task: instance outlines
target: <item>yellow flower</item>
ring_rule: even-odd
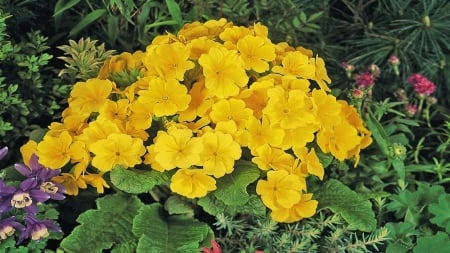
[[[78,195],[79,191],[79,189],[86,189],[87,187],[86,183],[82,177],[76,178],[72,174],[68,173],[61,173],[61,175],[52,178],[52,181],[56,183],[62,184],[64,186],[65,194],[76,196]]]
[[[204,80],[201,80],[195,83],[194,83],[192,87],[189,91],[189,95],[191,96],[191,100],[188,109],[184,110],[179,113],[179,121],[192,121],[199,117],[206,118],[209,111],[214,102],[213,98],[209,92],[205,87]]]
[[[241,148],[239,144],[233,140],[231,135],[218,132],[206,132],[202,137],[204,149],[201,155],[202,160],[203,164],[203,168],[206,174],[219,178],[227,174],[231,173],[234,169],[234,162],[241,157]]]
[[[84,129],[82,135],[77,136],[77,140],[83,141],[86,145],[88,148],[94,143],[100,140],[106,139],[110,134],[115,133],[121,133],[121,131],[117,125],[115,123],[110,120],[104,118],[100,118],[96,120],[91,122],[90,122],[88,127]]]
[[[22,159],[25,165],[27,165],[27,167],[31,168],[30,163],[31,156],[35,153],[36,153],[37,145],[36,141],[30,140],[19,148],[22,156]]]
[[[317,156],[317,155],[314,148],[311,148],[308,153],[308,150],[305,146],[300,148],[293,148],[294,153],[301,161],[301,162],[300,166],[306,171],[310,174],[317,176],[320,180],[323,180],[324,174],[324,169],[322,164]]]
[[[267,41],[260,37],[248,35],[238,40],[237,44],[237,48],[239,51],[240,55],[243,60],[245,64],[245,69],[252,69],[258,73],[263,73],[269,69],[269,63],[267,62],[274,60],[276,56],[275,53],[275,49],[273,45],[267,43]]]
[[[269,144],[271,146],[276,147],[280,147],[282,143],[283,139],[285,135],[285,131],[283,129],[270,126],[270,123],[267,117],[263,117],[262,120],[258,120],[255,116],[251,116],[247,122],[246,127],[249,134],[248,139],[248,147],[254,150],[261,146],[265,144]]]
[[[154,159],[165,170],[175,169],[175,167],[182,168],[188,168],[194,165],[199,165],[201,161],[200,153],[201,153],[203,149],[202,140],[197,137],[193,137],[192,131],[189,129],[179,129],[173,128],[166,132],[160,131],[154,143],[153,151],[156,153]]]
[[[193,62],[188,60],[190,53],[190,48],[179,42],[175,42],[170,44],[166,44],[152,45],[147,48],[146,56],[143,62],[144,64],[150,72],[150,75],[160,75],[161,78],[166,79],[175,79],[180,81],[184,81],[184,75],[187,70],[191,69],[195,66]]]
[[[170,116],[175,114],[179,111],[187,110],[191,98],[187,93],[187,88],[179,83],[176,79],[169,79],[165,81],[159,78],[155,78],[150,81],[148,90],[143,90],[138,92],[139,96],[138,101],[144,104],[148,104],[152,107],[154,115],[158,117],[166,116]]]
[[[72,142],[72,138],[67,131],[63,131],[59,136],[55,137],[46,135],[42,141],[37,145],[37,154],[39,158],[39,162],[43,165],[49,168],[54,169],[58,169],[63,167],[70,159],[70,146]]]
[[[327,92],[331,91],[327,84],[331,84],[331,80],[328,75],[325,67],[325,63],[323,59],[317,56],[314,58],[309,59],[315,64],[315,69],[316,69],[315,73],[315,77],[313,78],[318,84],[320,88],[321,89]]]
[[[240,39],[247,35],[250,35],[252,32],[249,28],[240,26],[233,26],[226,28],[221,34],[220,32],[219,38],[223,41],[226,48],[231,49],[235,49],[238,41]]]
[[[332,95],[326,94],[325,90],[320,90],[314,89],[312,92],[312,99],[316,114],[321,123],[325,127],[327,127],[338,124],[342,120],[341,111],[341,104],[336,101],[336,97]]]
[[[255,150],[250,150],[254,156],[251,161],[258,165],[258,168],[265,170],[271,169],[280,170],[286,169],[290,167],[294,159],[294,157],[280,149],[271,147],[267,144],[260,146]]]
[[[246,107],[245,103],[241,100],[232,98],[233,99],[224,99],[219,101],[212,105],[212,109],[210,115],[211,120],[215,123],[222,121],[234,121],[238,129],[243,129],[250,115],[252,115],[252,110]]]
[[[216,182],[214,178],[206,174],[203,170],[199,169],[180,169],[171,177],[170,189],[174,192],[186,197],[191,198],[198,198],[206,196],[207,193],[216,189]]]
[[[104,188],[110,188],[110,187],[107,183],[103,177],[103,174],[105,173],[100,173],[98,174],[88,174],[81,176],[84,181],[88,184],[96,188],[97,192],[97,193],[102,194],[104,193]]]
[[[296,127],[298,128],[284,130],[285,133],[282,144],[281,143],[281,148],[285,150],[292,148],[294,148],[303,147],[314,140],[316,131],[318,130],[320,125],[316,124],[312,124],[302,127]]]
[[[290,208],[285,208],[273,209],[271,213],[272,219],[277,222],[289,223],[299,221],[304,218],[308,218],[313,216],[316,212],[318,204],[318,200],[312,200],[312,194],[301,194],[301,199],[295,205]]]
[[[199,63],[203,68],[203,73],[205,77],[205,85],[211,94],[216,96],[219,98],[227,98],[231,96],[235,96],[239,94],[240,87],[244,87],[247,83],[249,78],[248,77],[243,66],[242,60],[238,56],[236,51],[231,51],[223,48],[211,48],[209,52],[200,56]]]
[[[295,51],[293,52],[288,52],[285,56],[282,61],[282,66],[274,66],[271,70],[275,73],[279,73],[283,75],[291,75],[302,78],[311,79],[315,77],[315,64],[310,64],[308,56],[301,53],[302,52]]]
[[[102,80],[94,78],[88,80],[85,82],[79,82],[75,84],[70,94],[69,102],[69,106],[72,110],[76,111],[80,111],[81,113],[85,113],[98,112],[99,108],[104,104],[111,93],[113,86],[114,86],[112,82],[108,80]]]
[[[110,170],[116,165],[120,165],[126,168],[134,166],[142,162],[141,157],[145,152],[145,148],[141,139],[135,138],[125,134],[111,133],[106,139],[97,141],[90,146],[90,151],[96,155],[92,160],[92,165],[101,171],[105,172]]]
[[[143,104],[138,100],[134,100],[130,105],[130,110],[131,112],[127,119],[127,123],[128,123],[134,128],[138,129],[142,129],[144,130],[150,128],[150,127],[152,123],[152,117],[153,117],[151,108],[152,107],[147,104]]]
[[[327,153],[329,152],[340,161],[351,157],[349,152],[356,148],[361,142],[361,138],[358,133],[355,127],[344,121],[337,125],[332,127],[322,129],[318,132],[317,137],[317,143],[323,152]]]
[[[128,52],[124,52],[119,55],[113,56],[104,63],[98,74],[98,79],[106,79],[111,73],[115,73],[127,70],[138,68],[142,65],[142,59],[141,59],[143,52],[139,50],[132,54]]]
[[[291,90],[287,93],[284,89],[278,86],[268,91],[269,100],[266,107],[262,112],[269,117],[271,124],[279,124],[282,129],[292,129],[314,123],[316,119],[313,113],[312,108],[311,101],[305,92],[301,90]]]
[[[88,165],[91,159],[89,150],[84,142],[80,141],[77,140],[72,143],[70,147],[70,151],[71,161],[73,163],[77,163],[74,167],[73,172],[74,176],[78,178],[80,175],[85,173]]]
[[[102,117],[115,122],[118,121],[118,122],[122,122],[126,120],[128,115],[129,101],[128,99],[120,99],[116,101],[108,100],[106,100],[102,107],[100,109],[98,118]]]
[[[301,200],[301,191],[302,189],[301,182],[297,175],[293,175],[283,170],[277,171],[271,171],[267,172],[267,180],[259,180],[256,187],[256,191],[259,196],[260,194],[264,205],[273,210],[281,208],[290,208]]]
[[[249,89],[246,89],[241,92],[240,95],[245,103],[247,108],[253,109],[253,114],[256,118],[261,119],[263,109],[267,106],[268,96],[266,91],[274,86],[274,82],[272,78],[268,80],[263,80],[252,83]]]

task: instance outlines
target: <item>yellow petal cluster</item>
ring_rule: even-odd
[[[63,113],[61,122],[53,122],[41,143],[25,145],[24,150],[28,157],[34,149],[43,165],[56,169],[61,168],[64,173],[54,180],[65,185],[68,193],[76,195],[79,188],[95,187],[100,194],[109,186],[102,177],[117,165],[126,168],[137,167],[171,174],[170,190],[189,198],[201,198],[217,188],[216,181],[233,172],[237,160],[251,160],[261,171],[261,176],[256,184],[256,191],[271,213],[273,219],[282,222],[293,222],[314,215],[318,203],[307,190],[306,177],[315,176],[322,180],[326,172],[316,152],[328,153],[340,160],[353,159],[358,163],[360,151],[372,142],[370,134],[354,108],[344,101],[339,100],[330,93],[330,79],[327,74],[324,60],[304,47],[292,47],[287,42],[274,43],[268,38],[268,28],[259,23],[247,27],[235,25],[225,19],[185,24],[178,33],[157,36],[143,52],[123,53],[107,60],[97,77],[76,83],[68,99],[68,107]]]

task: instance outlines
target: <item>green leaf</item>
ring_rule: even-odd
[[[394,212],[396,218],[400,219],[404,218],[408,214],[409,219],[407,220],[413,224],[417,224],[417,220],[413,217],[419,218],[418,217],[420,213],[418,209],[420,197],[420,193],[416,192],[412,192],[407,190],[401,190],[398,194],[391,196],[390,199],[391,200],[386,206],[386,210]]]
[[[323,187],[315,194],[315,198],[319,201],[319,208],[328,208],[334,212],[340,214],[349,224],[351,229],[354,229],[366,232],[373,231],[376,227],[376,221],[374,213],[371,206],[371,202],[358,194],[339,181],[334,179],[331,179],[324,183]]]
[[[162,173],[157,171],[151,170],[146,171],[134,169],[125,169],[120,166],[115,166],[111,172],[110,171],[110,176],[112,184],[122,191],[133,194],[138,194],[148,192],[155,186],[165,184],[169,182],[170,178],[166,173]]]
[[[425,252],[430,253],[447,253],[450,248],[450,242],[448,234],[440,231],[435,234],[435,235],[431,236],[427,236],[419,237],[417,240],[417,244],[415,248],[414,246],[413,253],[421,253]]]
[[[100,252],[116,247],[129,247],[137,238],[131,232],[134,217],[138,214],[139,209],[144,205],[137,197],[123,194],[114,194],[105,196],[96,200],[97,206],[97,210],[89,210],[84,212],[76,219],[79,224],[70,235],[63,239],[61,246],[66,252]],[[120,246],[125,243],[128,246]]]
[[[68,1],[64,0],[60,0],[55,4],[53,17],[56,17],[60,15],[67,10],[68,10],[80,2],[82,0],[70,0]]]
[[[376,120],[374,116],[370,112],[369,116],[366,121],[367,125],[373,136],[381,151],[384,155],[388,156],[389,152],[388,147],[390,146],[390,142],[388,137],[382,125]]]
[[[265,206],[257,195],[251,194],[249,200],[245,204],[236,206],[237,205],[227,205],[222,201],[213,196],[209,195],[198,200],[197,204],[202,207],[204,211],[216,217],[219,214],[223,214],[231,216],[235,216],[239,214],[249,215],[254,216],[262,216],[266,215],[266,210],[267,210]]]
[[[212,238],[212,233],[211,229],[207,224],[186,216],[178,215],[167,216],[162,207],[158,202],[141,208],[138,215],[134,219],[132,232],[139,238],[136,252],[175,253],[197,253],[201,245],[203,245]]]
[[[175,214],[184,214],[193,217],[194,215],[193,203],[188,201],[187,199],[182,197],[178,195],[172,195],[165,201],[164,206],[165,209],[170,215]]]
[[[247,186],[251,183],[258,179],[260,175],[260,170],[253,164],[249,162],[237,162],[233,172],[223,177],[217,181],[217,190],[213,192],[214,196],[225,203],[227,205],[242,205],[248,202],[249,198],[249,194],[247,192]]]
[[[449,213],[450,207],[450,194],[444,194],[440,196],[437,204],[430,204],[428,208],[429,212],[434,215],[434,217],[430,219],[430,222],[437,225],[438,226],[444,228],[447,233],[450,233],[450,211]]]
[[[180,27],[181,27],[183,23],[182,14],[179,6],[175,0],[165,0],[166,4],[170,14],[175,21],[179,28]]]
[[[69,33],[69,37],[72,37],[78,34],[85,28],[93,23],[97,20],[99,19],[107,13],[107,10],[105,9],[97,9],[88,14],[78,23],[73,27]]]

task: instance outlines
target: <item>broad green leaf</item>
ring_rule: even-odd
[[[107,10],[105,9],[97,9],[88,14],[78,23],[73,27],[69,33],[69,37],[71,37],[75,36],[79,33],[84,29],[93,23],[97,20],[104,16],[107,12]]]
[[[217,182],[217,190],[213,192],[214,196],[225,203],[227,205],[233,205],[237,206],[245,204],[249,199],[249,195],[247,192],[247,186],[258,179],[260,175],[260,170],[256,166],[249,162],[237,162],[233,172],[221,178]]]
[[[67,252],[89,252],[93,253],[111,249],[113,247],[129,247],[137,238],[131,232],[134,217],[138,214],[139,209],[144,205],[137,197],[123,194],[114,194],[105,196],[96,200],[97,205],[97,209],[89,210],[84,212],[77,218],[78,226],[74,229],[70,235],[63,239],[60,246]],[[126,246],[121,246],[121,244],[126,244]]]
[[[428,208],[429,212],[435,216],[430,219],[431,223],[435,224],[440,227],[445,228],[446,233],[450,233],[450,194],[442,194],[439,198],[437,204],[430,204]]]
[[[435,235],[431,236],[427,236],[419,237],[417,240],[417,244],[415,248],[414,246],[413,253],[447,253],[450,248],[450,242],[448,234],[440,231],[435,234]]]
[[[319,191],[315,193],[315,197],[319,202],[319,208],[328,208],[334,212],[340,214],[349,224],[352,229],[368,232],[373,231],[376,227],[376,221],[374,213],[371,206],[371,202],[361,196],[339,181],[334,179],[327,180]]]
[[[187,199],[182,197],[178,195],[172,195],[165,201],[164,206],[165,209],[170,215],[175,214],[183,214],[188,215],[192,217],[194,216],[194,212],[193,205],[192,201],[188,201]]]
[[[197,204],[202,207],[204,211],[216,217],[219,214],[223,214],[231,216],[236,216],[234,215],[242,214],[254,216],[264,216],[267,210],[265,206],[257,195],[251,194],[249,200],[245,204],[237,206],[233,205],[227,205],[222,201],[213,196],[209,195],[205,197],[198,200]]]
[[[115,166],[111,172],[110,171],[110,176],[112,184],[122,191],[133,194],[137,194],[144,193],[150,191],[153,187],[157,185],[161,185],[169,182],[170,178],[166,173],[162,173],[157,171],[151,170],[146,171],[134,169],[125,169],[120,166]]]
[[[162,207],[158,202],[141,208],[138,215],[134,219],[132,231],[139,239],[137,248],[137,252],[148,253],[146,252],[169,253],[198,253],[200,248],[206,241],[211,239],[212,235],[211,229],[207,224],[192,218],[181,215],[177,215],[167,216]]]
[[[386,205],[386,210],[394,212],[396,218],[401,219],[405,218],[408,214],[408,221],[414,224],[417,224],[418,218],[420,214],[419,209],[420,192],[413,192],[406,190],[400,190],[397,195],[392,195],[390,198],[391,201]]]

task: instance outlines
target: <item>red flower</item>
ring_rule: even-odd
[[[367,88],[373,85],[375,81],[375,76],[369,72],[364,72],[361,74],[355,75],[354,77],[356,84],[358,88]]]
[[[407,82],[413,86],[415,92],[420,96],[424,96],[424,95],[428,96],[432,94],[436,89],[436,85],[421,74],[415,73],[408,77]]]

